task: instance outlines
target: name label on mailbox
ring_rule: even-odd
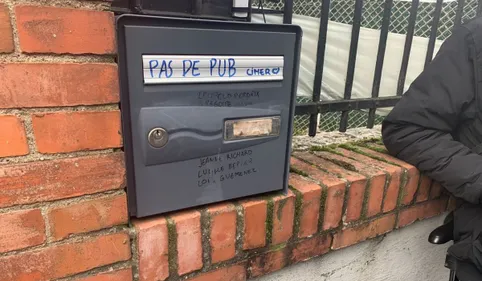
[[[254,81],[279,81],[283,80],[283,76],[284,56],[214,56],[216,55],[196,56],[164,55],[142,55],[144,84],[168,84],[191,83],[208,83],[231,82]]]

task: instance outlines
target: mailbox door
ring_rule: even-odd
[[[297,76],[301,33],[299,27],[282,25],[268,25],[176,19],[140,16],[123,16],[118,19],[119,64],[121,92],[121,100],[128,185],[129,210],[132,215],[140,217],[236,198],[278,190],[286,190],[289,171],[290,142]],[[212,72],[229,70],[230,58],[238,58],[238,77],[250,72],[244,66],[250,67],[249,60],[259,61],[256,69],[266,69],[265,64],[270,60],[282,59],[281,73],[272,78],[239,78],[244,81],[227,80]],[[208,61],[203,64],[202,59],[227,59],[223,66],[209,70]],[[255,137],[246,136],[250,124],[257,124],[262,135]],[[150,133],[156,133],[162,147],[150,145]],[[200,61],[198,70],[194,72],[187,69],[196,60]],[[171,59],[172,80],[166,81],[169,72],[169,62],[166,58]],[[275,129],[276,123],[278,131],[270,135],[262,130]],[[183,60],[190,57],[194,58],[182,65]],[[163,60],[167,67],[161,72]],[[206,76],[199,77],[197,71]],[[151,131],[160,127],[162,131]]]

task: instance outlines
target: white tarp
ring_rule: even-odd
[[[330,100],[343,99],[348,62],[352,25],[329,21],[328,28],[321,96],[321,100]],[[367,98],[371,97],[372,88],[380,34],[380,30],[361,28],[359,38],[354,80],[352,94],[352,98]],[[301,61],[298,85],[298,96],[310,97],[312,96],[319,26],[320,20],[317,18],[299,15],[293,15],[293,24],[301,26],[303,32]],[[387,43],[379,95],[382,97],[395,96],[400,71],[406,35],[389,33]],[[405,91],[423,69],[429,38],[413,37],[412,45],[405,83]],[[282,23],[282,16],[276,15],[266,15],[266,23]],[[253,15],[252,22],[264,23],[262,15]],[[436,54],[442,42],[441,40],[436,40],[434,54]],[[387,114],[389,109],[378,109],[377,114]]]

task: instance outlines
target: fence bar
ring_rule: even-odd
[[[406,76],[411,49],[416,21],[417,16],[417,12],[419,4],[419,0],[412,0],[412,5],[411,5],[409,21],[407,29],[406,39],[405,42],[401,68],[398,81],[397,91],[397,95],[400,96],[403,94],[405,81],[406,80]]]
[[[433,16],[433,19],[431,29],[425,61],[424,68],[428,67],[427,66],[432,60],[434,52],[435,42],[437,38],[437,36],[438,26],[441,14],[443,2],[443,0],[437,0]]]
[[[283,11],[284,11],[283,16],[283,23],[286,24],[290,24],[292,23],[293,9],[293,1],[295,0],[285,0],[284,8]]]
[[[321,93],[323,71],[324,67],[324,61],[326,44],[329,16],[330,4],[330,0],[322,0],[320,23],[318,40],[317,47],[317,54],[316,61],[314,82],[313,87],[313,96],[312,98],[313,102],[319,102]],[[309,130],[309,136],[315,137],[317,128],[317,113],[311,113],[310,117]]]
[[[355,70],[356,60],[357,51],[362,17],[363,5],[363,0],[356,0],[355,4],[355,8],[352,27],[350,48],[347,72],[345,85],[344,96],[345,100],[351,99],[352,90]],[[339,132],[345,132],[347,128],[348,124],[348,115],[349,111],[343,111],[341,115],[340,126]]]
[[[453,30],[454,29],[461,25],[462,21],[462,17],[464,10],[465,4],[465,0],[458,0],[456,14],[454,22]]]
[[[478,1],[477,12],[477,16],[481,15],[482,11],[482,0],[480,0]]]
[[[372,93],[372,98],[377,98],[379,95],[380,86],[383,67],[385,55],[387,39],[389,30],[390,20],[391,14],[391,10],[393,6],[393,0],[386,0],[385,2],[381,28],[380,38],[379,40],[377,57],[374,76],[373,82]],[[373,128],[375,119],[376,108],[369,109],[367,124],[367,128]]]
[[[295,115],[302,115],[318,113],[335,112],[353,110],[358,110],[380,108],[393,107],[400,100],[401,96],[392,96],[390,97],[369,98],[363,99],[341,100],[334,100],[317,102],[313,102],[297,104],[295,111]]]

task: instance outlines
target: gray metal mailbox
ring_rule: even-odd
[[[288,189],[289,160],[301,37],[301,28],[289,25],[272,25],[181,19],[126,15],[117,19],[118,57],[121,92],[121,105],[127,174],[128,199],[130,215],[142,217],[245,196]]]

